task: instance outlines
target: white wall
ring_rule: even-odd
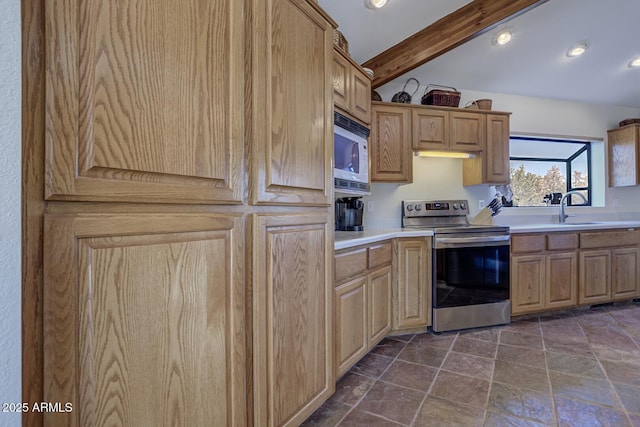
[[[0,403],[9,402],[21,402],[21,272],[20,268],[21,226],[21,200],[20,196],[21,184],[21,72],[20,0],[3,0],[0,22],[0,108],[0,342]],[[0,426],[20,426],[20,415],[3,413],[0,407]]]
[[[474,99],[489,98],[493,100],[492,110],[513,112],[510,118],[510,133],[534,133],[606,140],[606,130],[617,127],[621,120],[633,117],[640,117],[640,109],[572,102],[459,89],[462,93],[461,106]],[[375,211],[370,211],[366,202],[364,223],[366,228],[400,227],[400,204],[403,199],[468,199],[472,216],[478,212],[478,199],[490,200],[493,196],[489,186],[462,187],[462,159],[413,158],[414,174],[413,183],[404,185],[373,183],[371,196],[364,198],[365,202],[373,201]],[[621,219],[640,218],[640,187],[608,188],[605,184],[602,196],[603,207],[579,208],[568,208],[574,214],[576,209],[581,216],[597,219]],[[531,219],[526,217],[535,216],[538,222],[552,221],[557,215],[557,207],[519,208],[505,209],[495,222],[514,223]],[[393,94],[401,90],[403,83],[392,82],[378,89],[383,101],[389,101]],[[411,101],[418,105],[424,87],[422,86]],[[593,171],[594,175],[598,173],[606,176],[606,170]],[[603,150],[605,146],[601,144],[599,149]]]

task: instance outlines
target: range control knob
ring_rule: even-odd
[[[460,207],[461,206],[457,203],[453,203],[453,208],[454,210],[458,210]]]
[[[460,208],[464,210],[466,210],[467,209],[466,204],[467,203],[461,202],[460,204]]]
[[[410,212],[413,211],[413,205],[411,204],[407,204],[406,209],[406,210]]]
[[[421,211],[422,209],[422,205],[420,204],[416,204],[415,207],[415,211]]]

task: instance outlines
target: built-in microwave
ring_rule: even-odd
[[[368,128],[353,120],[337,112],[334,112],[334,184],[335,190],[353,194],[370,194],[369,170],[368,143],[367,138],[370,132]]]

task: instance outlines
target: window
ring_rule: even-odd
[[[510,172],[514,206],[545,206],[559,203],[561,195],[572,190],[577,190],[584,196],[587,201],[586,205],[592,205],[591,166],[591,141],[585,141],[534,137],[512,136],[510,140]],[[567,200],[568,205],[581,205],[585,204],[582,198],[570,196]]]

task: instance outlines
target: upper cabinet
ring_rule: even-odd
[[[333,89],[334,103],[335,107],[363,122],[366,124],[371,124],[371,80],[361,67],[354,62],[351,58],[340,49],[336,47],[334,50],[333,61]]]
[[[125,6],[96,0],[47,1],[45,16],[45,48],[46,68],[45,133],[46,148],[45,197],[49,200],[119,201],[189,203],[240,203],[243,195],[244,57],[244,2],[228,0],[140,1]]]
[[[250,4],[251,84],[250,99],[248,103],[248,142],[251,149],[249,199],[255,204],[331,205],[333,192],[332,165],[333,89],[332,85],[333,57],[333,32],[335,24],[315,3],[302,0],[276,0],[262,1],[252,0]]]
[[[626,126],[608,131],[608,155],[609,177],[609,186],[611,187],[640,185],[640,124],[631,124]]]
[[[486,147],[480,156],[470,159],[463,160],[463,186],[482,184],[508,184],[510,180],[509,137],[509,114],[502,114],[486,114]]]
[[[413,174],[412,165],[411,132],[411,113],[410,109],[400,104],[372,103],[372,123],[370,144],[371,180],[381,182],[398,182],[411,183]]]
[[[474,153],[476,158],[463,160],[463,185],[490,184],[509,184],[509,113],[502,112],[392,103],[372,102],[372,127],[370,149],[371,153],[372,181],[408,183],[412,181],[412,151],[444,151]]]

